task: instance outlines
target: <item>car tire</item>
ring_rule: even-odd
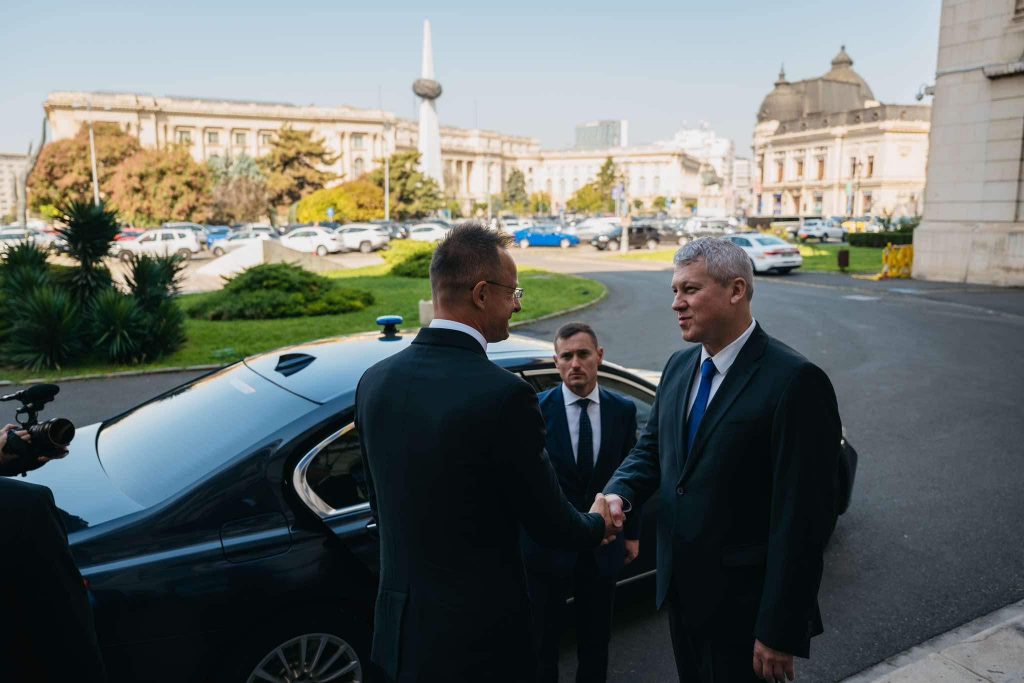
[[[225,251],[222,247],[218,246],[213,248],[212,252],[214,256],[218,258],[224,255]]]
[[[570,247],[571,243],[569,239],[565,238],[563,238],[562,240],[561,238],[559,245],[562,249],[566,249]]]
[[[123,263],[128,264],[132,259],[132,252],[128,251],[121,251],[118,255],[119,260]]]
[[[649,250],[656,250],[659,246],[659,241],[652,239],[648,239],[645,246]]]
[[[328,255],[328,250],[326,246],[322,245],[316,247],[315,253],[319,256],[323,257]]]
[[[522,249],[527,249],[530,245],[529,240],[524,238],[525,239],[520,240],[519,243],[519,247]]]
[[[783,275],[790,273],[794,268],[792,267],[780,267],[782,268],[777,268],[776,271],[778,274]]]
[[[750,263],[752,268],[752,272],[755,274],[758,274],[758,270],[756,265],[753,259],[750,259]]]
[[[183,261],[187,261],[191,260],[192,254],[190,250],[186,248],[183,248],[178,251],[176,255],[180,257]]]
[[[367,241],[362,241],[359,246],[359,251],[364,254],[371,253],[373,249],[371,243]]]

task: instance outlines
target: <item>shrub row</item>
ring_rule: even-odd
[[[883,248],[889,244],[900,245],[913,244],[913,232],[905,231],[899,232],[861,233],[848,233],[847,240],[850,246],[869,247]]]

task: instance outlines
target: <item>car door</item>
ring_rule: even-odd
[[[159,233],[155,231],[149,231],[142,235],[137,240],[138,252],[146,254],[154,254],[158,253],[159,247]]]

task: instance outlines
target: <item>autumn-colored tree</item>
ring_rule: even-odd
[[[609,213],[615,211],[615,205],[612,195],[613,188],[621,180],[612,159],[608,157],[599,170],[596,179],[577,190],[567,202],[567,208],[573,211],[588,213]]]
[[[254,159],[245,155],[238,156],[214,157],[207,162],[214,182],[211,201],[211,222],[230,224],[259,220],[268,213],[268,205],[266,181],[260,168]]]
[[[329,220],[328,208],[334,208],[333,219],[357,222],[384,218],[384,201],[383,190],[367,178],[363,177],[337,186],[316,191],[299,201],[296,213],[297,220],[304,223]]]
[[[278,135],[272,142],[270,152],[257,161],[266,178],[269,203],[273,206],[290,205],[321,188],[336,177],[332,172],[320,170],[337,162],[337,158],[329,153],[322,139],[314,138],[312,131],[296,130],[286,125],[279,130]]]
[[[444,200],[437,182],[432,178],[425,176],[418,168],[420,156],[419,151],[411,150],[394,153],[390,159],[390,194],[391,216],[399,220],[424,216],[444,207]],[[379,187],[383,188],[384,171],[383,164],[369,174],[369,179]]]
[[[529,197],[529,208],[532,213],[537,214],[543,214],[551,212],[552,203],[551,198],[549,193],[541,191],[532,193]]]
[[[667,208],[668,199],[664,196],[658,196],[653,200],[652,204],[652,208],[658,211],[665,211]]]
[[[91,167],[88,128],[84,123],[75,137],[50,143],[43,148],[35,168],[28,181],[29,201],[31,209],[49,216],[56,216],[56,206],[73,201],[92,201]],[[97,174],[101,197],[105,199],[110,197],[110,182],[118,167],[123,161],[139,152],[140,146],[136,138],[122,130],[116,123],[94,123],[94,134],[97,163]]]
[[[166,149],[143,150],[121,164],[111,181],[111,204],[117,207],[122,219],[141,226],[151,226],[172,220],[205,221],[210,214],[212,175],[207,167],[196,162],[185,147],[172,146]]]

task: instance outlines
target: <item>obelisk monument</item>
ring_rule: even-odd
[[[418,147],[420,154],[420,170],[427,176],[435,179],[442,190],[444,185],[442,168],[439,125],[435,102],[442,92],[441,84],[435,80],[432,49],[430,22],[425,19],[424,26],[421,77],[413,83],[413,91],[420,98]]]

